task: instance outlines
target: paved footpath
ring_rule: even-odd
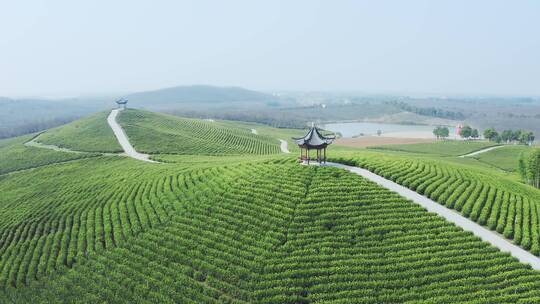
[[[465,230],[471,232],[485,241],[505,252],[509,252],[513,256],[523,263],[530,264],[534,270],[540,270],[540,258],[534,255],[509,241],[499,234],[486,228],[463,216],[455,210],[449,209],[422,195],[407,188],[393,182],[362,168],[335,163],[327,163],[327,165],[347,170],[357,174],[403,196],[424,207],[430,212],[435,213]]]
[[[135,159],[154,163],[158,163],[157,162],[149,159],[149,155],[140,153],[136,151],[129,141],[124,131],[121,126],[117,123],[116,118],[120,110],[119,108],[112,110],[107,119],[108,124],[112,129],[119,143],[123,149],[126,155]]]
[[[290,151],[288,149],[288,145],[287,141],[280,139],[279,138],[280,143],[281,141],[280,148],[283,153],[290,153]]]
[[[469,157],[484,153],[498,148],[505,147],[502,145],[498,145],[500,146],[495,146],[486,148],[478,151],[463,155],[459,156],[459,157],[463,158],[465,157]]]

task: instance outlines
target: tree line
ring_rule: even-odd
[[[520,130],[505,130],[500,133],[493,128],[489,128],[483,131],[484,138],[490,141],[501,143],[517,143],[529,145],[532,145],[535,139],[534,133],[530,131]],[[473,128],[465,124],[461,129],[459,133],[460,137],[467,139],[479,139],[479,133],[478,129]],[[449,137],[449,131],[448,127],[444,126],[438,126],[433,130],[433,134],[439,139],[443,139]]]
[[[459,134],[462,138],[469,139],[477,139],[479,138],[479,134],[478,129],[473,129],[472,127],[468,126],[464,126],[459,133]],[[449,131],[448,127],[444,126],[438,126],[433,130],[433,134],[438,138],[436,139],[444,139],[448,137],[449,135]]]
[[[398,102],[399,101],[391,101],[386,104],[394,105],[402,110],[414,113],[420,115],[456,120],[464,120],[466,117],[462,112],[450,111],[439,108],[431,107],[419,107],[413,106],[402,101]]]
[[[498,143],[502,142],[509,143],[519,143],[524,144],[531,145],[535,138],[534,133],[530,131],[518,130],[510,130],[510,129],[502,131],[500,134],[493,128],[489,128],[484,131],[484,137],[490,141],[493,141]]]

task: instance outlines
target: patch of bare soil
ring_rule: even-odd
[[[435,139],[409,138],[386,137],[380,136],[362,136],[364,137],[352,138],[340,138],[335,141],[336,145],[359,148],[365,147],[385,145],[404,144],[425,143],[434,142]]]

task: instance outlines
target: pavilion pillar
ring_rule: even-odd
[[[310,159],[309,146],[307,149],[307,163],[309,166]]]
[[[324,149],[324,162],[326,165],[326,146]]]

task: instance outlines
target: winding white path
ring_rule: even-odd
[[[280,139],[279,140],[281,143],[280,148],[283,153],[290,153],[290,151],[288,149],[288,145],[287,141]]]
[[[327,165],[347,170],[357,174],[403,196],[424,207],[430,212],[435,213],[465,230],[471,232],[478,237],[505,252],[508,252],[522,263],[526,263],[531,265],[533,269],[540,270],[540,258],[534,255],[509,241],[499,234],[484,227],[459,214],[457,211],[449,209],[439,204],[434,201],[411,190],[364,169],[356,167],[335,163],[328,162]]]
[[[119,143],[127,155],[135,159],[154,163],[158,163],[157,162],[149,159],[149,155],[140,153],[136,151],[129,141],[124,131],[121,126],[117,123],[116,118],[118,114],[121,109],[113,109],[109,115],[107,121],[109,125],[112,129]]]
[[[63,148],[53,145],[44,144],[36,141],[36,140],[39,135],[29,141],[24,143],[24,145],[32,147],[48,149],[60,152],[74,153],[79,154],[87,153],[87,152],[71,150],[72,149]]]
[[[465,157],[469,157],[477,155],[483,153],[499,148],[504,147],[503,145],[499,145],[499,146],[488,147],[488,148],[483,149],[467,154],[459,156],[459,157],[463,158]]]

